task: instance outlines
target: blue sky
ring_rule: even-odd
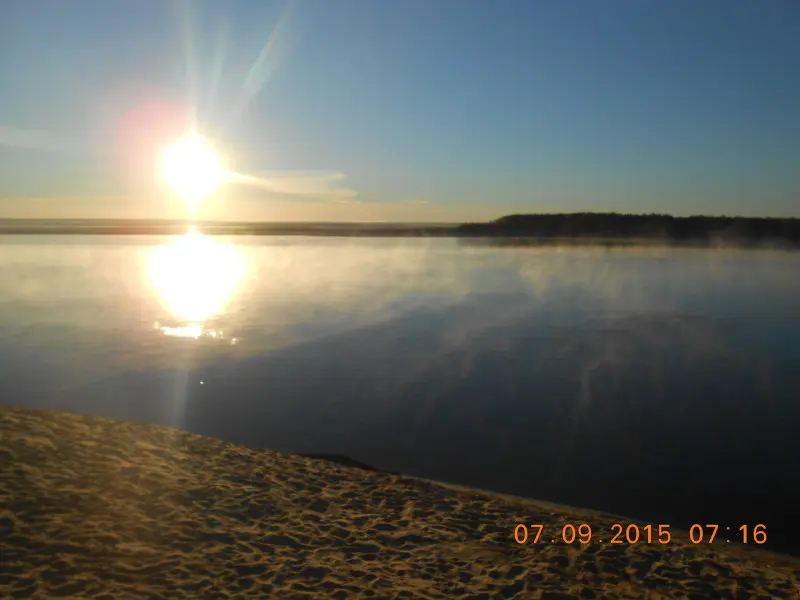
[[[0,217],[181,217],[186,207],[158,180],[156,155],[191,119],[219,147],[232,171],[282,182],[270,188],[242,183],[228,183],[203,205],[202,216],[227,219],[456,221],[495,218],[507,213],[575,210],[800,216],[800,3],[796,0],[357,0],[274,2],[267,0],[3,0],[0,12]]]

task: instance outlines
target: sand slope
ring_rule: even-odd
[[[800,598],[800,560],[735,547],[697,546],[676,540],[667,545],[551,544],[548,539],[566,522],[588,522],[597,530],[619,518],[482,493],[301,457],[245,448],[171,429],[62,413],[0,407],[0,460],[3,466],[0,493],[0,597],[156,598],[529,598],[533,599],[602,598]],[[516,523],[550,524],[547,543],[519,546],[512,537]]]

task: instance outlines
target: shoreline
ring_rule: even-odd
[[[363,229],[350,231],[305,229],[244,230],[228,229],[202,229],[195,230],[204,235],[226,237],[298,237],[321,238],[394,239],[451,239],[467,247],[498,248],[545,248],[557,246],[619,248],[645,247],[723,250],[760,250],[786,252],[800,251],[800,244],[789,243],[778,240],[734,241],[718,240],[674,240],[666,238],[620,238],[512,236],[504,235],[478,236],[457,234],[448,227],[435,230]],[[0,230],[0,236],[16,237],[33,236],[85,237],[90,236],[99,238],[113,236],[137,237],[142,236],[175,237],[187,234],[187,228],[165,228],[161,229],[145,228],[134,230],[126,228],[62,229],[44,228]]]
[[[196,231],[205,235],[238,236],[279,236],[283,235],[316,236],[338,236],[343,237],[358,236],[381,237],[454,237],[455,227],[451,225],[418,227],[400,224],[396,225],[392,224],[381,225],[375,224],[288,224],[284,223],[272,224],[196,224],[187,222],[172,224],[96,224],[60,225],[24,225],[4,226],[0,223],[0,235],[128,235],[132,236],[145,235],[182,235],[190,231]]]
[[[61,412],[3,406],[0,410],[0,450],[10,468],[3,482],[3,523],[13,531],[0,540],[16,590],[45,596],[60,593],[84,596],[103,593],[131,597],[201,597],[222,592],[248,597],[447,598],[480,593],[509,598],[666,598],[714,597],[721,592],[789,598],[800,588],[800,558],[744,546],[692,545],[674,529],[671,544],[517,544],[512,536],[517,523],[542,523],[550,534],[565,523],[588,522],[600,532],[622,517],[378,471],[363,465],[348,466],[327,458],[312,458],[244,447],[166,427]]]
[[[474,232],[460,224],[356,223],[258,223],[162,222],[152,223],[132,222],[128,223],[104,221],[100,222],[78,221],[67,224],[13,223],[0,219],[0,236],[14,237],[19,236],[180,236],[192,231],[208,236],[297,237],[452,239],[465,246],[506,248],[513,247],[587,246],[620,247],[664,247],[714,249],[764,249],[790,252],[800,250],[800,242],[776,236],[750,237],[728,237],[714,235],[684,238],[661,235],[565,234],[548,235],[500,230],[484,229]]]

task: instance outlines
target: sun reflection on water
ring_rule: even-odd
[[[219,339],[226,337],[221,329],[209,328],[209,321],[223,315],[245,271],[244,262],[239,252],[232,246],[216,242],[209,237],[193,230],[172,243],[156,248],[150,256],[148,267],[149,276],[162,304],[178,322],[171,325],[155,324],[164,335],[187,338],[209,337]]]

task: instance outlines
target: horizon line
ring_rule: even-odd
[[[584,210],[567,212],[519,212],[507,213],[490,220],[448,221],[412,221],[366,220],[338,221],[322,220],[318,221],[308,220],[233,220],[178,218],[145,218],[111,217],[0,217],[0,223],[74,223],[78,222],[117,223],[153,223],[192,225],[214,224],[239,225],[265,224],[274,225],[286,224],[291,225],[366,225],[374,224],[381,225],[416,225],[439,226],[459,225],[467,223],[490,223],[497,220],[513,216],[557,216],[561,217],[585,215],[634,217],[656,217],[676,219],[708,218],[719,219],[776,220],[800,220],[800,216],[749,216],[730,214],[711,214],[699,213],[688,215],[675,215],[664,212],[647,212],[589,211]]]

